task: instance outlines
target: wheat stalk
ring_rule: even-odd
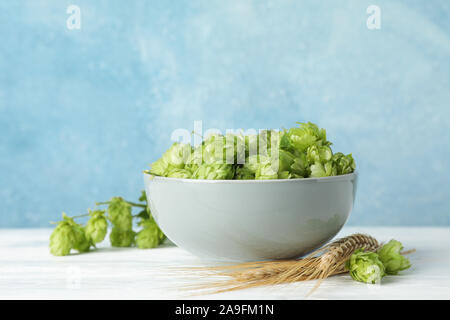
[[[196,287],[198,289],[215,289],[214,293],[243,289],[260,286],[294,282],[317,279],[318,281],[310,293],[316,289],[324,279],[330,276],[346,272],[345,268],[345,264],[355,250],[360,249],[364,249],[368,251],[376,251],[380,246],[377,240],[369,235],[359,234],[354,234],[349,236],[339,239],[313,252],[304,258],[296,260],[266,261],[251,262],[228,266],[202,268],[201,270],[205,271],[211,274],[230,277],[229,279]]]

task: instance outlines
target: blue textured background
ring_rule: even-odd
[[[375,1],[303,1],[297,0],[211,1],[124,1],[51,0],[47,1],[0,1],[0,227],[25,227],[48,226],[48,221],[58,219],[62,210],[72,214],[82,213],[96,201],[106,200],[117,194],[135,200],[143,186],[142,171],[169,146],[171,131],[181,127],[192,130],[193,120],[203,120],[203,128],[267,128],[292,127],[295,121],[312,121],[327,129],[335,150],[354,153],[360,173],[360,181],[356,204],[349,223],[359,225],[450,225],[449,151],[450,125],[450,6],[448,1]],[[381,30],[368,30],[366,7],[375,3],[381,7]],[[66,9],[70,3],[81,7],[81,30],[68,30]]]

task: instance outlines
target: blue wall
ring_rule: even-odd
[[[311,1],[290,0],[188,1],[141,1],[44,0],[40,1],[1,1],[0,7],[0,227],[33,227],[48,226],[48,221],[58,219],[62,211],[72,214],[82,213],[95,202],[105,200],[117,194],[135,200],[143,186],[142,171],[170,145],[170,133],[177,128],[192,129],[194,120],[203,120],[203,128],[277,128],[294,126],[296,121],[312,121],[327,129],[335,150],[354,153],[361,174],[356,204],[349,223],[355,225],[450,225],[449,150],[450,106],[450,6],[448,1],[395,0]],[[81,9],[81,30],[69,30],[66,26],[68,4],[77,4]],[[366,7],[376,3],[381,9],[381,30],[368,30]]]

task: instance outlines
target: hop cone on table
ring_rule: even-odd
[[[58,256],[64,256],[69,254],[72,248],[80,252],[85,252],[89,251],[90,246],[90,242],[85,233],[85,229],[81,225],[77,224],[74,220],[63,213],[63,220],[59,222],[57,226],[53,232],[50,237],[50,250],[53,255]]]
[[[148,219],[143,219],[139,224],[143,229],[137,233],[136,238],[136,246],[142,249],[154,248],[161,244],[165,240],[165,236],[159,228],[153,218]]]
[[[64,256],[69,254],[72,248],[75,241],[75,234],[71,224],[68,220],[69,219],[64,212],[63,215],[63,220],[58,223],[57,226],[53,232],[50,237],[50,250],[53,255],[58,256]]]
[[[129,202],[120,197],[113,197],[110,201],[97,203],[96,205],[108,205],[107,212],[107,216],[105,210],[89,210],[89,213],[73,217],[68,217],[64,212],[62,221],[58,222],[56,227],[50,237],[50,252],[56,256],[64,256],[70,254],[72,249],[76,250],[81,253],[89,251],[91,247],[104,240],[108,231],[108,219],[112,225],[112,229],[109,236],[112,247],[127,247],[136,246],[143,249],[156,247],[164,241],[165,236],[156,223],[152,216],[147,201],[146,193],[143,191],[139,198],[140,203]],[[137,233],[133,231],[133,218],[140,219],[139,226],[143,228]],[[74,219],[86,217],[90,217],[85,226],[75,222]],[[133,207],[140,208],[140,212],[133,216],[132,211]]]
[[[89,221],[87,223],[85,231],[87,238],[94,244],[98,243],[104,240],[107,232],[108,224],[106,219],[104,210],[96,210],[89,213],[90,217]]]
[[[352,278],[357,281],[374,284],[380,282],[381,278],[385,276],[385,268],[383,264],[378,257],[377,253],[361,250],[363,249],[357,249],[352,255],[347,263],[347,268]]]
[[[123,230],[128,230],[132,229],[132,206],[120,197],[114,197],[109,201],[108,212],[108,217],[112,224],[117,228]]]
[[[130,229],[131,230],[124,230],[117,227],[113,227],[110,236],[110,241],[112,246],[117,247],[131,247],[134,243],[135,239],[135,232]]]
[[[391,240],[381,248],[378,252],[379,258],[385,266],[386,273],[392,275],[396,275],[399,271],[407,269],[411,266],[410,261],[399,252],[403,249],[401,242],[395,240]]]

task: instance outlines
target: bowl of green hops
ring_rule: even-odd
[[[250,261],[270,259],[285,259],[299,257],[321,246],[336,235],[344,225],[353,207],[357,184],[357,175],[352,154],[334,153],[331,148],[331,142],[327,140],[325,130],[312,123],[299,123],[298,127],[281,130],[264,130],[257,134],[214,134],[207,137],[197,146],[175,142],[144,174],[147,199],[152,215],[166,236],[177,245],[196,255],[210,259],[237,261]]]

